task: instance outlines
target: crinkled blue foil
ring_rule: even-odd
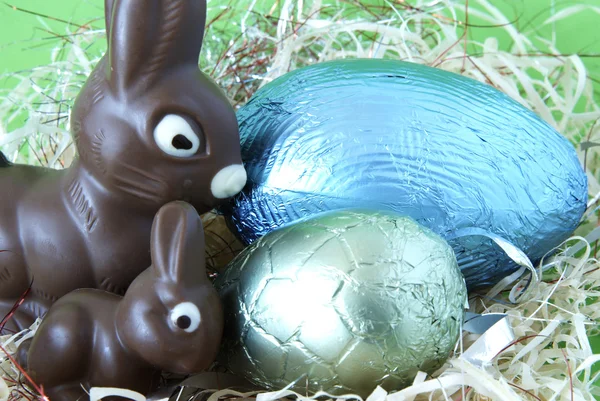
[[[238,113],[241,134],[242,152],[249,178],[247,187],[224,211],[234,232],[247,244],[277,228],[324,211],[352,207],[387,209],[409,216],[448,239],[459,229],[475,227],[501,237],[523,250],[534,262],[568,237],[575,229],[586,207],[587,180],[573,147],[569,142],[535,114],[494,88],[465,77],[430,67],[399,61],[370,60],[343,60],[318,64],[291,72],[263,87]],[[454,239],[450,240],[470,289],[492,285],[518,267],[486,237]]]

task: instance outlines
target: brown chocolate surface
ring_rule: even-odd
[[[52,306],[31,342],[21,346],[17,354],[28,359],[22,361],[34,381],[41,386],[52,401],[69,401],[87,398],[84,390],[93,387],[113,387],[134,390],[145,395],[157,388],[160,371],[184,374],[197,373],[209,367],[218,353],[223,327],[223,311],[216,291],[207,277],[204,265],[204,235],[201,221],[195,209],[185,202],[172,202],[162,207],[157,215],[152,229],[151,244],[152,265],[135,279],[123,297],[96,289],[78,289],[63,297]]]
[[[206,0],[105,0],[109,44],[107,53],[95,68],[74,104],[71,121],[72,132],[79,156],[70,167],[62,171],[22,165],[12,165],[0,156],[0,240],[0,288],[0,315],[4,316],[33,282],[31,291],[7,327],[13,329],[26,327],[45,312],[60,297],[78,288],[96,288],[122,295],[134,278],[150,264],[150,230],[154,216],[162,205],[175,200],[186,200],[202,214],[241,190],[246,179],[241,160],[238,127],[234,111],[220,89],[198,69],[198,58],[202,43],[206,14]]]

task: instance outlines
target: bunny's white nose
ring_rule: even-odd
[[[211,185],[211,191],[214,197],[218,199],[223,199],[231,197],[235,195],[241,191],[245,185],[247,180],[247,175],[243,165],[231,165],[224,168],[217,173],[212,180]]]

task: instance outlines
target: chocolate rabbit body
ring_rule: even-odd
[[[108,52],[96,67],[76,101],[72,113],[72,132],[78,151],[78,159],[64,171],[9,164],[0,159],[0,281],[0,314],[5,314],[33,282],[32,291],[13,319],[14,328],[23,328],[42,315],[56,299],[77,288],[97,288],[122,294],[134,278],[149,265],[150,229],[154,215],[162,205],[175,200],[189,201],[201,214],[242,189],[247,178],[241,161],[238,129],[234,111],[218,87],[200,72],[197,64],[202,41],[206,7],[205,0],[106,0],[106,22],[109,41]]]
[[[200,218],[192,206],[183,202],[171,202],[159,210],[152,231],[152,265],[136,278],[123,297],[97,289],[80,289],[67,294],[53,305],[43,320],[31,343],[22,345],[18,355],[27,357],[22,362],[36,383],[43,386],[51,401],[85,399],[85,390],[94,387],[114,387],[133,390],[146,395],[157,387],[160,370],[183,374],[195,373],[207,369],[217,355],[223,328],[223,313],[218,296],[207,277],[204,265],[204,237]]]
[[[116,295],[108,296],[104,291],[87,289],[75,291],[72,295],[60,300],[46,317],[52,323],[40,330],[40,338],[45,337],[35,345],[26,362],[37,381],[44,384],[46,395],[53,401],[67,401],[82,400],[85,395],[83,388],[90,390],[94,383],[105,383],[108,387],[125,388],[145,394],[157,386],[160,373],[130,351],[122,347],[116,330],[107,330],[106,327],[114,327],[116,319],[116,309],[122,298]],[[54,367],[36,375],[35,369],[41,366]],[[97,347],[101,347],[107,345],[101,355],[90,351]],[[127,369],[120,369],[116,367],[126,361]],[[43,341],[43,350],[38,349]]]
[[[94,205],[106,205],[106,212],[97,206],[92,223],[78,208],[84,193],[84,189],[74,190],[73,187],[83,188],[76,178],[69,180],[69,174],[77,170],[72,168],[66,174],[56,171],[45,171],[41,174],[36,174],[38,169],[22,166],[17,166],[10,169],[21,170],[31,176],[38,176],[31,189],[24,193],[19,193],[19,188],[10,188],[13,198],[21,194],[16,212],[4,207],[0,216],[0,249],[9,250],[0,254],[3,270],[0,283],[0,292],[7,310],[28,287],[33,278],[32,290],[26,302],[18,309],[31,314],[18,313],[15,317],[21,326],[30,325],[34,317],[43,315],[49,306],[61,296],[77,288],[98,288],[123,294],[127,286],[150,262],[149,255],[150,228],[152,221],[152,211],[137,210],[119,206],[114,197],[101,202],[95,199]],[[5,178],[0,169],[0,183]],[[19,233],[19,237],[14,239],[14,233]],[[61,193],[52,189],[64,189]],[[45,193],[43,198],[37,193]]]

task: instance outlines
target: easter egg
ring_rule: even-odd
[[[470,289],[493,285],[518,267],[488,236],[499,237],[517,247],[535,262],[572,234],[585,210],[587,197],[587,180],[573,146],[538,116],[493,87],[459,75],[423,65],[391,60],[360,59],[328,62],[299,69],[284,75],[263,87],[238,113],[242,145],[242,155],[249,178],[247,186],[225,211],[229,225],[242,241],[249,243],[279,227],[325,211],[353,207],[390,210],[409,216],[448,240],[453,247]],[[455,238],[470,229],[490,235]]]
[[[389,391],[399,389],[411,383],[418,371],[433,372],[443,364],[456,344],[464,314],[466,287],[451,247],[439,236],[411,219],[394,213],[359,210],[341,210],[325,213],[274,231],[260,238],[237,256],[215,283],[224,305],[225,317],[224,339],[219,361],[231,371],[259,385],[276,391],[296,381],[293,388],[302,393],[322,390],[334,394],[355,394],[366,396],[379,385]]]

